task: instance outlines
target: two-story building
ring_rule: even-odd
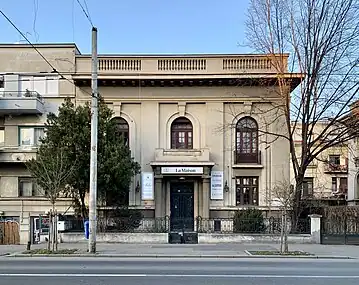
[[[196,217],[209,218],[230,217],[234,211],[251,207],[256,207],[269,214],[277,209],[272,203],[271,189],[278,181],[289,180],[290,174],[288,142],[272,134],[286,134],[284,117],[279,110],[274,109],[272,103],[279,100],[276,83],[277,73],[268,55],[244,55],[99,55],[98,76],[99,92],[114,113],[135,159],[141,166],[141,174],[133,178],[129,196],[129,207],[142,210],[146,217],[169,217],[174,229],[179,221],[185,220],[188,228],[193,230]],[[34,49],[26,45],[0,45],[1,71],[5,95],[0,100],[0,108],[3,118],[3,147],[0,154],[0,209],[5,216],[18,218],[22,221],[27,217],[35,216],[49,208],[49,202],[36,194],[36,188],[30,181],[23,162],[36,154],[36,143],[42,132],[48,111],[55,112],[65,96],[71,96],[78,105],[90,100],[91,66],[91,55],[81,55],[75,45],[38,45],[39,50],[66,78],[58,77]],[[294,89],[299,82],[300,76],[287,73],[290,90]],[[65,211],[69,201],[58,204],[59,211]],[[282,65],[288,64],[285,57]]]

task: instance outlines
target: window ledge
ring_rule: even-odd
[[[261,164],[247,164],[243,163],[245,164],[236,164],[232,165],[232,168],[263,168],[265,167]]]

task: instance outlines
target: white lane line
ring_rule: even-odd
[[[180,278],[184,277],[189,278],[285,278],[308,279],[359,279],[359,275],[353,275],[341,276],[337,275],[333,276],[321,275],[266,275],[244,275],[228,274],[230,275],[222,274],[70,274],[72,273],[66,274],[67,273],[62,274],[30,273],[0,273],[0,277],[83,277],[81,278],[88,277],[133,277],[140,278],[144,277],[148,278],[153,277],[169,277]]]

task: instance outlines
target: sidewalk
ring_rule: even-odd
[[[97,244],[97,255],[107,256],[128,257],[139,257],[143,256],[160,257],[177,257],[181,256],[186,257],[203,257],[207,256],[218,257],[249,257],[245,251],[270,250],[278,250],[280,245],[270,244],[233,244],[168,244],[132,244],[101,243]],[[344,257],[359,258],[359,246],[339,245],[335,246],[329,245],[307,244],[290,244],[288,249],[292,250],[309,252],[317,256],[326,257]],[[80,254],[87,254],[87,242],[82,243],[67,243],[59,244],[59,249],[78,249]],[[0,256],[9,253],[20,253],[26,250],[26,245],[6,246],[2,245],[0,248]],[[39,244],[37,245],[32,245],[31,249],[46,248],[46,244]]]

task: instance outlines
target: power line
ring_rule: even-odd
[[[75,83],[69,79],[63,76],[64,75],[56,70],[56,69],[36,47],[31,42],[17,26],[12,22],[10,18],[7,17],[5,13],[1,10],[0,11],[0,12],[7,21],[17,30],[20,34],[31,46],[40,56],[52,69],[52,73],[55,73],[59,75],[60,77],[60,79],[64,79],[66,80],[76,87]],[[92,97],[92,93],[90,93],[85,90],[82,90],[86,93]]]
[[[87,1],[84,1],[87,11],[87,13],[85,9],[79,0],[77,0],[77,2],[81,8],[86,17],[89,21],[92,27],[94,27],[93,23],[90,16],[88,12],[88,8],[86,2]]]

